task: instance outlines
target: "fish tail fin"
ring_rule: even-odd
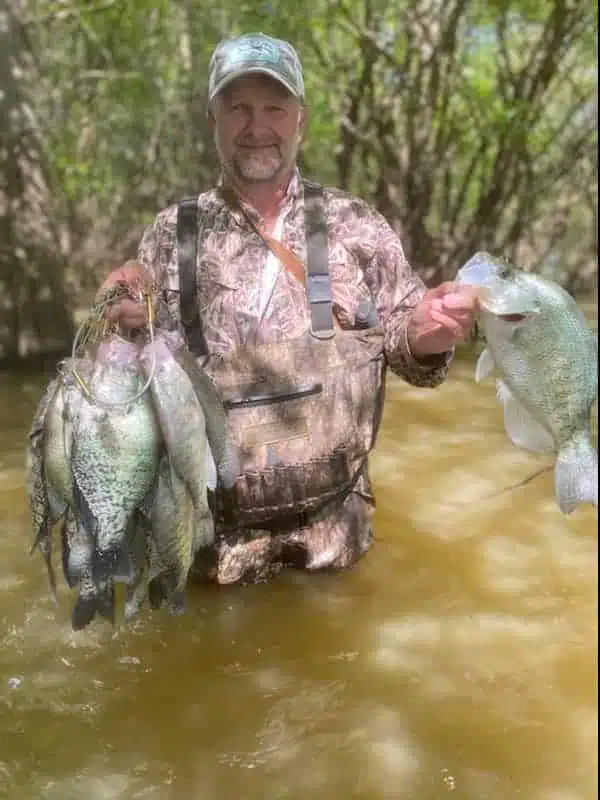
[[[72,626],[73,630],[80,630],[86,627],[93,619],[97,613],[114,624],[115,618],[115,611],[114,588],[111,581],[97,593],[99,594],[89,597],[79,597],[76,602],[72,614]]]
[[[598,454],[592,442],[588,430],[576,433],[567,444],[559,451],[555,467],[554,477],[555,493],[558,504],[562,512],[566,514],[573,512],[578,505],[587,504],[598,505]]]
[[[163,585],[160,575],[150,580],[148,587],[148,597],[150,605],[153,610],[159,609],[162,605],[163,601],[167,599],[168,593]]]

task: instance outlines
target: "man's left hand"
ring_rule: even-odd
[[[471,332],[479,305],[476,291],[469,287],[451,282],[445,282],[427,291],[419,304],[412,312],[407,328],[408,342],[413,356],[420,358],[449,351],[458,343],[467,339]]]

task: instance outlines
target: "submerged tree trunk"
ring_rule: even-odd
[[[51,190],[46,179],[41,145],[26,89],[29,56],[26,39],[12,3],[8,0],[0,0],[0,359],[20,359],[33,354],[62,352],[68,348],[73,336],[73,324],[65,289],[65,272],[59,242],[52,229],[45,210]]]

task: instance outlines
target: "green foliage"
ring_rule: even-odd
[[[258,29],[293,41],[303,59],[311,121],[302,156],[306,171],[314,178],[342,185],[376,203],[392,224],[401,228],[410,258],[431,281],[446,277],[477,247],[491,247],[538,266],[547,252],[558,253],[568,283],[595,258],[596,162],[597,10],[594,5],[560,0],[500,0],[484,4],[469,0],[373,0],[236,2],[207,0],[28,0],[26,26],[36,64],[34,105],[66,225],[74,242],[102,234],[106,242],[98,252],[120,254],[121,240],[179,193],[209,186],[218,170],[206,121],[205,95],[208,59],[219,39]],[[561,216],[563,236],[555,234],[556,214]]]

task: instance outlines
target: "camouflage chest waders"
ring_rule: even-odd
[[[231,353],[209,356],[204,338],[196,287],[196,259],[199,246],[197,198],[186,198],[179,203],[177,230],[181,318],[188,346],[214,380],[228,412],[229,433],[239,450],[242,470],[232,490],[217,487],[216,519],[221,523],[279,531],[303,527],[307,518],[330,504],[340,504],[353,487],[376,440],[382,413],[385,369],[382,328],[376,327],[344,331],[334,325],[328,258],[327,224],[322,186],[305,181],[305,228],[307,244],[306,289],[311,321],[310,330],[297,338],[261,345],[240,347]],[[296,257],[281,246],[275,255],[286,255]],[[292,271],[281,257],[283,266]]]

